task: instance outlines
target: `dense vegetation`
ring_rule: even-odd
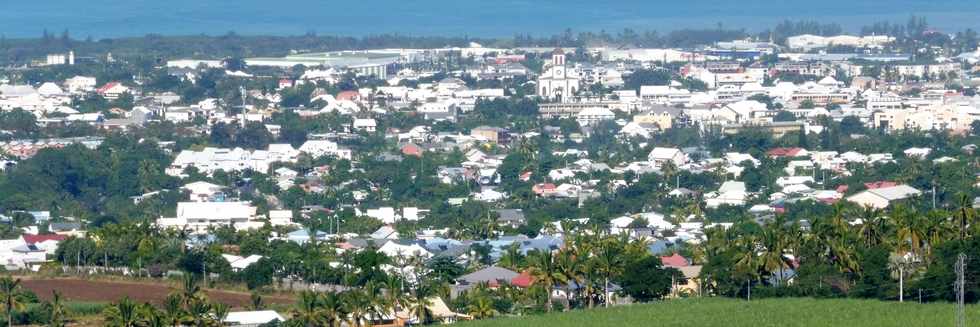
[[[464,327],[497,326],[580,326],[584,325],[600,327],[648,325],[669,326],[742,327],[764,326],[838,326],[842,325],[875,326],[937,326],[952,325],[954,321],[954,307],[950,304],[901,304],[864,300],[830,300],[796,299],[762,300],[749,302],[715,298],[711,299],[691,299],[650,304],[617,307],[592,311],[462,323]],[[980,320],[976,306],[967,306],[967,324]]]

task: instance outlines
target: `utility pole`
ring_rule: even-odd
[[[899,301],[900,303],[904,302],[904,265],[900,265],[899,268],[900,278]]]
[[[959,253],[957,263],[955,269],[957,276],[956,284],[955,287],[957,299],[956,322],[956,327],[966,327],[965,314],[964,298],[965,288],[965,278],[964,278],[966,267],[966,255],[963,253]]]

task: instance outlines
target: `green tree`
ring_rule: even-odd
[[[104,318],[106,326],[115,327],[137,327],[141,321],[139,311],[139,305],[138,305],[127,297],[114,304],[104,309],[102,314]]]
[[[6,315],[8,326],[13,326],[13,315],[15,311],[23,310],[25,305],[21,297],[21,279],[14,279],[9,276],[5,276],[0,278],[0,295],[4,302],[4,311]]]
[[[659,257],[649,256],[627,266],[619,280],[621,284],[623,291],[634,299],[641,302],[647,302],[665,297],[671,292],[672,282],[682,283],[683,277],[676,269],[663,267]]]

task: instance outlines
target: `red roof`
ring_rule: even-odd
[[[526,288],[531,286],[533,282],[533,278],[528,271],[524,271],[519,275],[511,280],[511,284],[519,287]]]
[[[841,185],[836,188],[836,192],[842,194],[846,193],[849,190],[849,186],[847,185]]]
[[[336,97],[336,99],[341,101],[346,100],[352,101],[358,98],[359,97],[359,93],[355,91],[341,91]]]
[[[768,151],[767,155],[771,157],[795,157],[799,155],[804,149],[796,147],[798,148],[775,148]]]
[[[409,144],[404,145],[401,149],[402,154],[407,155],[419,157],[421,157],[423,152],[423,149],[417,145],[411,143],[407,143]]]
[[[51,240],[58,241],[62,241],[68,237],[64,235],[53,234],[37,235],[27,234],[23,234],[22,237],[27,244],[34,244],[43,242]]]
[[[670,267],[684,267],[690,265],[687,259],[675,253],[671,256],[666,257],[662,256],[661,259],[663,265]]]
[[[102,94],[104,94],[109,90],[118,85],[119,85],[119,82],[109,82],[104,85],[97,90],[97,93]]]
[[[542,184],[537,184],[532,187],[532,192],[539,194],[547,193],[555,191],[557,187],[555,184],[549,183],[540,183]]]
[[[882,188],[893,187],[898,185],[899,184],[894,182],[888,181],[880,181],[876,182],[864,183],[865,187],[870,190],[871,189],[877,189]]]
[[[529,181],[534,172],[528,171],[523,173],[519,176],[519,180],[524,181]]]

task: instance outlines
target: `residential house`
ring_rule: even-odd
[[[678,148],[671,148],[657,147],[652,150],[648,156],[648,160],[653,163],[656,167],[661,168],[666,164],[670,163],[677,167],[684,165],[688,162],[688,156]]]
[[[866,190],[846,198],[848,201],[853,202],[863,207],[869,207],[879,209],[883,209],[888,207],[897,201],[903,200],[918,196],[922,194],[922,192],[910,186],[902,184],[894,186]]]
[[[247,202],[178,202],[176,217],[170,218],[161,217],[156,224],[162,228],[182,229],[197,233],[206,233],[211,226],[231,226],[241,230],[257,228],[264,226],[264,221],[256,220],[256,208]]]
[[[275,311],[269,310],[262,310],[260,311],[243,311],[229,312],[222,321],[224,326],[237,327],[258,327],[271,325],[280,322],[284,322],[287,320]]]

